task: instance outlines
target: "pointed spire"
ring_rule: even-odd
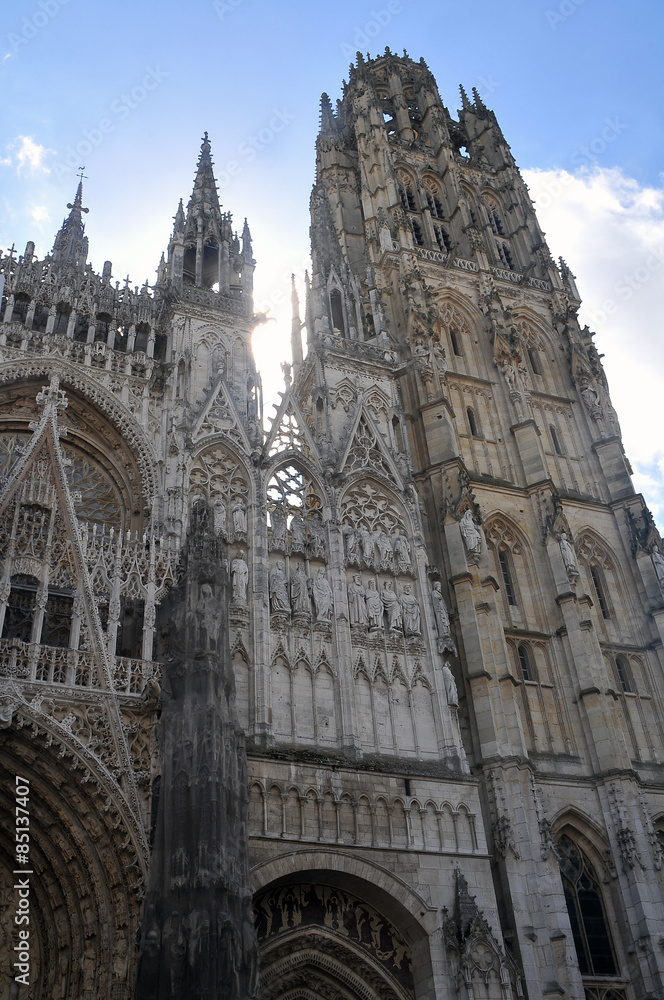
[[[486,113],[487,109],[476,87],[473,87],[472,90],[475,106],[478,112],[482,112]]]
[[[291,337],[292,362],[295,376],[297,376],[299,368],[303,361],[302,341],[301,336],[302,325],[299,308],[299,299],[295,282],[295,275],[291,273],[291,284],[292,288],[291,293],[292,314]]]
[[[185,227],[185,216],[183,204],[183,200],[180,199],[176,215],[174,218],[174,227],[173,231],[174,235],[179,232],[183,231]]]
[[[87,262],[88,248],[88,241],[84,234],[85,228],[82,219],[82,213],[88,213],[89,209],[82,206],[82,185],[83,173],[80,178],[74,202],[66,204],[71,213],[64,219],[61,227],[56,236],[52,252],[53,261],[62,264],[74,264],[83,265]]]
[[[250,231],[246,217],[245,216],[242,234],[242,256],[244,260],[250,263],[253,262],[252,251],[252,243]]]
[[[320,101],[320,135],[328,135],[336,131],[336,122],[330,99],[328,93],[322,93]]]
[[[472,106],[469,100],[463,85],[460,85],[459,89],[460,89],[461,98],[462,102],[462,106],[464,110],[471,110]]]
[[[188,208],[188,215],[194,207],[204,214],[213,214],[220,215],[221,211],[213,169],[213,163],[211,157],[211,147],[206,130],[203,136],[194,185]]]

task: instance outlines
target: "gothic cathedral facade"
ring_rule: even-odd
[[[254,254],[247,222],[240,236],[219,203],[206,133],[190,201],[180,205],[155,286],[132,287],[89,265],[81,184],[49,255],[1,258],[0,373],[0,752],[2,763],[1,1000],[260,999],[265,1000],[541,1000],[640,1000],[664,996],[664,559],[662,542],[643,499],[634,489],[593,334],[578,324],[579,296],[570,268],[552,260],[530,198],[496,119],[474,90],[454,117],[443,104],[428,66],[388,52],[356,62],[335,110],[324,94],[311,211],[312,269],[301,308],[293,286],[292,362],[276,417],[264,429],[260,380],[251,353]],[[16,982],[15,795],[29,788],[30,986]]]

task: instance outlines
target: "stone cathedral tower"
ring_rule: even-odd
[[[292,367],[276,417],[263,431],[260,382],[251,355],[253,254],[247,223],[239,237],[219,204],[206,134],[189,205],[180,204],[154,288],[123,286],[88,265],[81,186],[48,257],[1,258],[5,282],[0,329],[0,558],[0,670],[2,786],[2,941],[13,942],[14,774],[31,787],[31,990],[18,996],[97,1000],[259,997],[263,1000],[513,1000],[562,996],[582,1000],[642,1000],[664,994],[664,758],[662,654],[664,563],[660,537],[632,481],[591,331],[578,325],[579,296],[568,266],[552,262],[529,196],[494,116],[474,91],[455,117],[443,105],[427,65],[387,53],[374,61],[359,57],[335,111],[324,94],[311,213],[312,271],[302,312],[293,287]],[[3,955],[0,1000],[11,997],[12,959]]]

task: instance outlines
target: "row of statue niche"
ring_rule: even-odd
[[[312,600],[317,621],[330,621],[332,610],[333,594],[323,566],[319,568],[314,577],[307,577],[304,564],[298,562],[289,579],[286,575],[283,560],[278,560],[269,573],[269,591],[270,609],[273,614],[290,615],[291,611],[295,614],[302,613],[310,614]]]
[[[410,542],[401,529],[391,536],[382,529],[372,534],[366,527],[355,528],[345,523],[342,529],[346,544],[346,556],[347,564],[378,571],[388,571],[404,574],[412,573],[411,550]]]
[[[374,579],[370,577],[365,588],[361,574],[355,573],[347,587],[350,621],[352,627],[367,627],[370,632],[379,631],[383,626],[384,615],[387,618],[387,631],[403,633],[407,636],[421,636],[421,612],[419,602],[413,593],[411,584],[405,584],[400,594],[396,593],[390,580],[385,581],[379,591]]]
[[[295,511],[288,525],[288,514],[281,505],[277,504],[270,512],[271,539],[270,544],[271,549],[275,550],[304,553],[314,558],[326,558],[325,528],[321,516],[317,512],[305,519],[300,511]]]
[[[241,496],[235,496],[229,502],[227,508],[230,515],[230,519],[232,538],[237,539],[246,539],[247,535],[247,504]],[[222,531],[225,537],[227,528],[226,519],[226,509],[222,500],[217,500],[214,505],[214,518],[215,528]]]

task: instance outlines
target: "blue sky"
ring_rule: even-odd
[[[308,199],[314,172],[314,150],[320,92],[337,97],[356,48],[379,54],[386,46],[426,60],[451,111],[458,107],[458,83],[476,87],[496,114],[533,193],[553,254],[565,256],[576,275],[585,301],[582,319],[596,329],[639,486],[664,522],[664,448],[661,441],[660,401],[664,390],[664,349],[659,306],[664,268],[664,195],[662,187],[663,7],[661,0],[476,0],[472,3],[396,0],[274,3],[263,0],[131,1],[124,0],[21,0],[0,9],[0,71],[4,95],[0,145],[0,246],[35,240],[40,255],[48,251],[76,186],[76,167],[86,165],[85,198],[91,261],[98,268],[110,258],[115,277],[150,282],[169,235],[178,199],[189,197],[202,131],[209,130],[223,205],[232,211],[239,227],[247,214],[255,243],[257,307],[269,308],[278,321],[256,335],[255,345],[270,400],[278,395],[274,361],[287,357],[288,272],[302,274],[308,251]]]

